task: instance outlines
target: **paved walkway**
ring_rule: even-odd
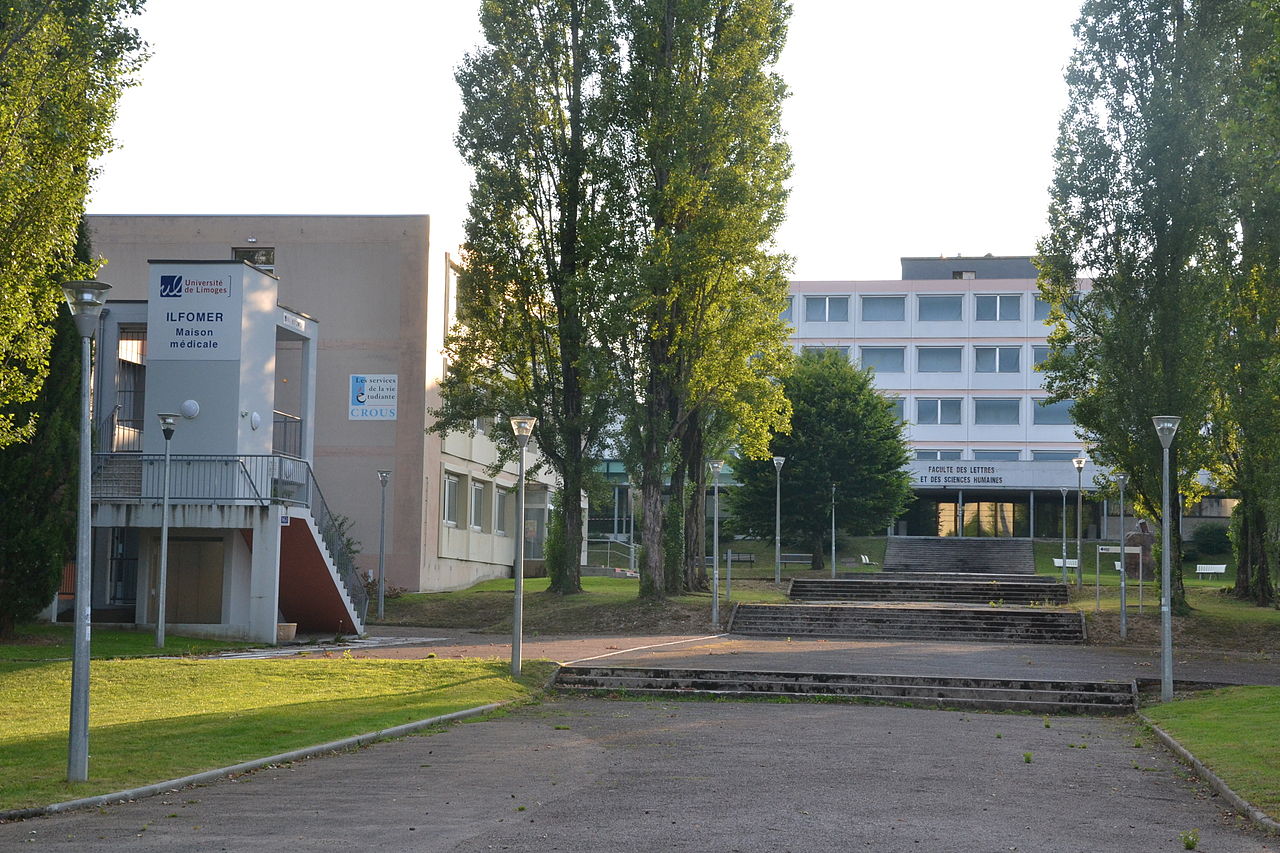
[[[555,699],[488,721],[457,725],[439,734],[414,737],[104,809],[0,825],[0,850],[144,851],[592,851],[851,851],[1099,853],[1180,850],[1179,833],[1198,829],[1201,849],[1218,853],[1280,851],[1280,840],[1238,827],[1209,794],[1127,720],[1059,717],[981,714],[853,705],[628,701]]]

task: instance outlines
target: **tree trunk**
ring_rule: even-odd
[[[706,508],[707,486],[706,466],[703,457],[704,453],[703,434],[694,417],[682,443],[682,455],[684,463],[690,472],[691,494],[685,508],[684,521],[685,545],[683,586],[686,591],[704,591],[709,588],[705,556],[708,552],[706,541]]]
[[[825,567],[824,555],[826,538],[824,534],[816,534],[810,542],[811,554],[811,563],[810,568],[812,571],[819,572],[823,571]]]
[[[664,522],[664,581],[666,593],[673,595],[678,594],[683,590],[686,532],[684,528],[685,508],[689,500],[686,487],[685,467],[682,461],[677,461],[671,475],[667,516]]]
[[[563,526],[561,533],[564,551],[559,557],[561,565],[547,565],[550,579],[550,590],[561,595],[570,595],[582,592],[580,558],[583,534],[583,518],[581,496],[582,473],[581,468],[582,461],[580,457],[565,466],[560,503],[560,516]],[[518,535],[523,535],[523,518],[517,521]]]

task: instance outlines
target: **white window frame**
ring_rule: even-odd
[[[495,535],[505,537],[509,535],[507,528],[507,515],[510,510],[511,490],[495,486],[495,495],[494,522],[493,526]]]
[[[1021,424],[1021,397],[974,397],[974,413],[973,424],[980,426],[1016,426]],[[1011,421],[1003,421],[983,420],[979,414],[979,408],[981,403],[1010,403],[1014,404],[1015,419]]]
[[[963,347],[957,346],[916,346],[916,373],[943,374],[962,373],[964,368],[963,359]],[[928,369],[921,367],[921,353],[927,350],[932,352],[943,351],[954,351],[957,355],[957,363],[955,368],[946,370]]]
[[[984,322],[1008,322],[1021,320],[1021,293],[992,293],[990,294],[975,294],[975,321]],[[982,317],[984,300],[995,299],[995,317]],[[1006,316],[1009,312],[1006,306],[1012,304],[1014,307],[1012,312],[1015,316]]]
[[[1021,372],[1021,346],[974,346],[974,373],[993,373],[1016,374]],[[992,353],[992,369],[985,369],[982,364],[983,356],[987,351]],[[1010,368],[1007,364],[1007,355],[1011,350],[1014,354],[1013,358],[1017,363]]]
[[[469,529],[479,532],[484,530],[485,482],[473,480],[470,486],[470,498],[468,518]]]
[[[940,397],[921,397],[916,399],[917,405],[917,425],[956,425],[962,423],[962,398]],[[953,403],[955,407],[947,405],[948,410],[954,408],[954,420],[943,420],[943,403]],[[925,411],[930,412],[931,419],[926,419],[924,415]]]
[[[442,501],[442,517],[445,524],[454,527],[458,526],[458,493],[460,485],[460,478],[452,474],[446,474],[444,479]]]
[[[916,461],[953,461],[962,459],[962,451],[958,449],[926,449],[922,450],[918,449],[916,452]]]
[[[1073,400],[1064,400],[1046,407],[1044,401],[1049,398],[1032,398],[1033,425],[1042,426],[1072,426],[1076,423],[1070,418],[1069,410]],[[1041,413],[1047,415],[1052,412],[1065,412],[1065,420],[1040,420]]]
[[[975,461],[1021,461],[1021,451],[1011,448],[1009,449],[982,449],[973,451]]]
[[[963,307],[963,294],[922,294],[917,296],[917,321],[927,323],[956,322],[963,321],[964,314]],[[958,309],[955,317],[950,317],[943,319],[926,319],[923,315],[924,304],[940,304],[945,302],[949,304],[954,303]]]
[[[906,318],[906,295],[881,294],[883,295],[862,295],[860,301],[860,309],[862,322],[867,323],[894,322],[904,322]],[[896,303],[898,308],[897,317],[890,319],[884,319],[868,318],[867,313],[868,303],[880,306],[886,306],[891,302]]]
[[[868,366],[865,362],[865,354],[868,350],[875,351],[898,351],[902,358],[902,366],[900,370],[882,370],[872,365],[871,367],[876,370],[877,374],[891,375],[905,373],[906,371],[906,351],[904,346],[865,346],[860,348],[859,355],[859,365],[865,368]]]
[[[849,296],[845,295],[825,296],[805,295],[805,322],[849,322]],[[832,320],[831,315],[831,306],[833,301],[843,301],[845,310],[845,317],[841,320]],[[810,307],[816,305],[820,300],[822,304],[822,314],[821,318],[812,317]]]

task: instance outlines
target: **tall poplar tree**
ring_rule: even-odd
[[[724,430],[712,439],[734,438],[785,425],[787,405],[775,378],[785,360],[786,327],[778,318],[785,301],[788,259],[773,248],[774,235],[783,218],[791,156],[779,125],[785,86],[773,69],[784,44],[790,9],[785,0],[618,0],[627,54],[617,113],[629,147],[626,167],[640,247],[634,268],[638,287],[623,374],[628,394],[623,431],[633,471],[639,471],[643,525],[642,595],[656,597],[701,583],[694,568],[702,555],[687,548],[665,560],[663,541],[700,537],[702,507],[684,513],[685,483],[692,479],[694,496],[703,492],[708,427]],[[662,512],[664,481],[669,481],[675,512]],[[664,518],[686,529],[664,537]],[[732,402],[752,400],[753,418]]]
[[[34,410],[17,407],[35,399],[47,375],[55,312],[61,299],[57,278],[90,276],[91,268],[71,268],[77,226],[92,175],[89,162],[110,147],[109,131],[119,96],[142,59],[142,46],[135,31],[124,25],[124,18],[139,11],[143,0],[9,0],[0,11],[0,447],[32,435]]]
[[[1161,448],[1150,418],[1155,415],[1177,415],[1183,418],[1171,451],[1171,467],[1183,498],[1189,502],[1204,491],[1196,475],[1211,464],[1206,430],[1212,402],[1213,368],[1206,355],[1216,334],[1229,227],[1225,216],[1224,171],[1215,129],[1217,102],[1208,81],[1219,50],[1205,21],[1214,5],[1190,0],[1086,0],[1074,29],[1078,42],[1066,74],[1070,100],[1061,119],[1047,235],[1039,244],[1042,293],[1055,307],[1046,385],[1056,400],[1073,399],[1072,415],[1098,464],[1126,471],[1140,514],[1161,517]],[[1165,543],[1174,566],[1174,606],[1186,608],[1180,570],[1179,500],[1171,501],[1172,541]],[[1076,286],[1080,274],[1092,276],[1091,289]]]
[[[581,591],[578,556],[584,530],[580,495],[597,459],[614,406],[617,385],[609,345],[626,304],[621,295],[628,281],[619,271],[630,241],[619,220],[621,185],[617,164],[617,127],[605,101],[620,74],[616,18],[611,0],[510,0],[482,3],[480,17],[486,44],[466,58],[456,77],[464,100],[456,144],[475,173],[457,296],[457,324],[445,344],[448,362],[436,432],[473,431],[476,417],[498,417],[492,435],[509,460],[515,449],[505,417],[522,413],[538,417],[534,446],[560,480],[558,559],[549,564],[553,590],[564,595]]]

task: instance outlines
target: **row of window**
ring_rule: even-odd
[[[1022,398],[989,398],[977,397],[972,400],[971,418],[969,422],[975,425],[1017,425],[1021,424]],[[963,423],[964,398],[934,397],[916,397],[913,423],[920,425],[958,425]],[[1069,412],[1072,401],[1045,403],[1046,398],[1032,399],[1032,424],[1039,426],[1073,425]],[[905,398],[891,398],[899,419],[907,420]]]
[[[1018,461],[1022,459],[1021,450],[974,450],[972,458],[976,461]],[[1040,462],[1067,462],[1079,455],[1081,451],[1065,450],[1031,450],[1031,461]],[[920,461],[945,461],[962,459],[962,451],[958,449],[926,450],[915,451],[915,458]]]
[[[1022,319],[1023,293],[973,294],[973,318],[977,321],[1018,321]],[[916,298],[916,320],[922,322],[954,322],[964,320],[965,294],[919,295]],[[804,322],[849,322],[851,296],[837,296],[803,296]],[[861,318],[862,322],[902,322],[906,320],[907,295],[877,296],[860,296]],[[1033,293],[1032,316],[1034,320],[1047,321],[1050,311],[1049,304]],[[789,296],[782,318],[793,323],[793,297]]]
[[[465,523],[469,529],[480,532],[488,532],[501,536],[508,536],[514,503],[511,490],[496,486],[491,482],[447,474],[444,480],[444,490],[442,515],[446,526],[461,526]],[[466,479],[469,496],[466,519],[461,516],[464,479]]]
[[[1020,345],[973,346],[973,372],[978,373],[1021,373],[1024,347]],[[964,367],[963,346],[915,346],[915,372],[920,373],[961,373]],[[874,368],[878,374],[900,374],[906,372],[907,346],[861,346],[859,350],[860,366]],[[1032,345],[1032,366],[1038,366],[1048,357],[1050,348],[1046,345]],[[850,348],[846,346],[803,346],[803,351],[838,351],[848,357]]]

